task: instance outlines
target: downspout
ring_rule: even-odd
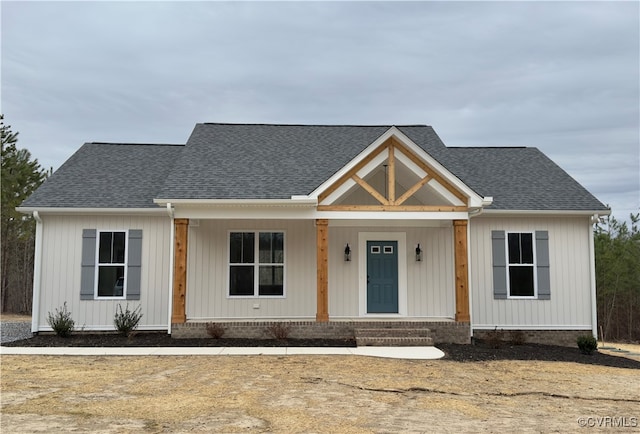
[[[173,292],[174,259],[174,237],[175,239],[174,212],[171,203],[166,203],[167,212],[170,218],[170,245],[169,256],[170,254],[169,263],[169,283],[168,306],[168,325],[167,332],[170,336],[171,332],[171,327]]]
[[[471,277],[471,270],[472,266],[471,255],[471,215],[469,215],[469,219],[467,225],[467,272],[468,276],[467,277],[468,281],[467,288],[468,286],[469,317],[470,339],[473,339],[473,287],[474,289],[473,281]],[[476,215],[479,215],[482,211],[481,207],[479,211]]]
[[[39,329],[40,298],[41,288],[42,251],[43,226],[43,222],[38,212],[39,211],[34,211],[33,216],[36,222],[35,242],[34,253],[34,269],[32,299],[32,322],[31,329],[32,333],[37,333]]]
[[[596,284],[595,259],[594,226],[599,220],[599,214],[595,214],[590,218],[589,231],[589,245],[590,267],[591,304],[592,310],[592,336],[597,339],[598,334],[597,329],[597,307]]]

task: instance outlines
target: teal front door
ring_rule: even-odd
[[[367,241],[367,313],[398,313],[398,264],[397,241]]]

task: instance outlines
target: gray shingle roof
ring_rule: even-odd
[[[154,208],[153,199],[287,199],[294,195],[308,195],[388,130],[391,126],[352,126],[229,124],[197,124],[186,145],[85,144],[21,206],[28,207],[123,208]],[[603,210],[607,208],[536,148],[447,148],[430,126],[398,126],[402,132],[481,196],[493,196],[494,202],[490,209],[511,210]]]
[[[452,172],[481,196],[493,196],[493,204],[486,209],[513,210],[578,210],[591,211],[608,209],[604,205],[562,169],[536,148],[490,147],[458,148],[447,148],[447,158],[443,163]]]
[[[26,207],[87,208],[158,208],[153,202],[167,175],[183,150],[185,145],[150,145],[126,144],[86,143],[34,192],[21,206]]]
[[[211,124],[197,124],[187,143],[185,151],[159,193],[159,198],[171,199],[180,198],[203,199],[211,198],[224,199],[251,198],[256,199],[280,199],[309,194],[389,129],[391,126],[323,126],[277,125]],[[434,157],[445,151],[445,147],[431,127],[421,126],[400,127],[400,129]]]

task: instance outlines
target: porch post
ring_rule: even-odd
[[[316,322],[328,322],[329,318],[328,313],[328,219],[316,219],[316,228],[317,240],[316,244],[317,252],[317,307]]]
[[[456,311],[455,320],[458,322],[470,322],[469,305],[468,272],[468,251],[467,230],[468,220],[453,220],[454,236],[455,262],[456,305]]]
[[[172,311],[172,324],[186,323],[186,288],[187,266],[187,253],[188,231],[189,219],[175,219],[174,222],[175,227],[174,252],[173,294]]]

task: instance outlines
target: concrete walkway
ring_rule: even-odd
[[[350,355],[389,358],[430,360],[443,358],[444,353],[434,346],[396,347],[376,347],[372,346],[351,348],[345,347],[8,347],[0,346],[0,355],[52,355],[75,356],[177,356],[204,355],[208,356],[267,355]]]

